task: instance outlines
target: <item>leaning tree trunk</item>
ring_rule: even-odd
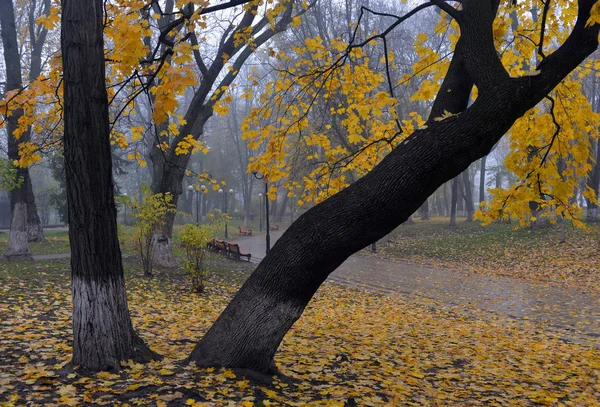
[[[133,329],[127,304],[123,270],[118,239],[109,135],[108,101],[105,83],[105,70],[103,46],[103,13],[104,5],[102,0],[62,0],[62,13],[61,43],[64,72],[64,150],[67,196],[69,210],[73,306],[73,364],[86,371],[95,371],[120,368],[120,361],[127,360],[147,361],[155,356]]]
[[[430,120],[391,152],[369,173],[345,189],[312,208],[294,222],[274,246],[190,355],[189,360],[201,365],[240,367],[269,373],[274,365],[274,354],[287,331],[301,315],[306,306],[325,279],[352,254],[383,237],[409,217],[440,185],[464,172],[472,162],[486,155],[517,119],[541,100],[568,74],[596,49],[598,44],[598,25],[584,28],[594,0],[580,0],[579,17],[572,35],[559,49],[547,57],[537,76],[511,79],[498,58],[493,42],[492,22],[496,13],[490,3],[477,0],[463,0],[460,21],[461,41],[465,40],[464,49],[454,55],[464,53],[466,70],[450,68],[446,78],[458,75],[471,75],[480,92],[477,100],[459,115],[439,121]]]

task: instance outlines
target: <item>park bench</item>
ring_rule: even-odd
[[[214,239],[208,242],[207,243],[207,247],[209,250],[218,251],[216,244],[216,240]]]
[[[218,252],[225,251],[223,252],[229,253],[228,242],[220,240],[215,240],[216,246]]]
[[[241,226],[239,227],[240,235],[245,236],[247,235],[248,236],[252,235],[252,230],[247,228],[246,226]]]
[[[279,230],[279,225],[275,224],[271,224],[270,226],[270,230],[276,231]]]
[[[241,257],[247,257],[248,262],[249,262],[251,258],[251,254],[249,253],[245,253],[241,252],[241,251],[238,244],[228,243],[229,253],[235,260],[241,260]]]

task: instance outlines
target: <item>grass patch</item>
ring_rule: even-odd
[[[379,256],[407,262],[447,268],[454,268],[489,274],[499,274],[539,281],[557,282],[598,289],[598,264],[600,264],[599,230],[596,225],[588,225],[588,230],[575,229],[569,224],[565,224],[566,242],[560,244],[560,226],[556,225],[534,230],[526,228],[514,230],[514,225],[494,223],[484,227],[477,222],[469,222],[459,221],[455,227],[448,227],[448,218],[435,218],[429,221],[416,221],[414,225],[402,225],[390,235],[390,242],[378,246]]]

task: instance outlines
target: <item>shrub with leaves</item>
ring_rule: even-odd
[[[206,254],[206,244],[214,238],[210,225],[208,227],[191,224],[186,224],[180,232],[180,238],[181,244],[185,250],[186,259],[184,263],[185,270],[189,275],[191,279],[193,292],[201,293],[205,290],[205,280],[208,276],[209,272],[204,261]]]
[[[176,213],[176,207],[173,202],[173,198],[170,193],[162,194],[152,194],[148,186],[141,188],[144,195],[140,206],[135,200],[129,201],[129,205],[133,210],[133,216],[136,220],[134,227],[133,238],[133,242],[141,257],[145,276],[152,276],[152,265],[154,254],[154,247],[153,236],[163,227],[167,213]]]

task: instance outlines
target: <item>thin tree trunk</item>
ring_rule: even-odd
[[[463,171],[462,178],[465,191],[465,206],[467,217],[466,222],[473,222],[474,206],[472,194],[471,182],[469,176],[469,170]]]
[[[68,205],[69,209],[73,306],[73,354],[72,363],[85,371],[119,370],[121,361],[131,359],[143,362],[156,356],[144,343],[133,329],[127,304],[123,270],[118,239],[109,134],[108,102],[105,81],[105,57],[103,47],[103,15],[104,5],[102,0],[62,0],[61,44],[64,74],[64,151]]]
[[[457,200],[456,211],[458,216],[464,216],[465,198],[465,193],[462,180],[462,174],[457,180]]]
[[[453,178],[451,182],[451,202],[450,217],[450,221],[449,226],[456,226],[456,217],[458,197],[458,187],[459,181],[457,178]]]
[[[284,195],[283,201],[280,207],[276,220],[276,222],[280,223],[283,221],[285,214],[286,208],[288,207],[287,202],[288,204],[288,196],[286,192]]]
[[[420,210],[421,216],[421,220],[428,220],[430,219],[429,212],[429,198],[421,205]]]
[[[442,186],[443,190],[444,210],[444,216],[448,216],[450,213],[450,208],[451,206],[450,201],[448,195],[448,190],[449,186],[447,182]]]
[[[479,203],[485,202],[486,200],[485,194],[486,190],[485,188],[486,172],[486,166],[487,156],[485,156],[481,159],[480,166],[480,175],[479,196]]]
[[[28,193],[31,189],[31,180],[27,168],[17,167],[16,175],[21,184],[8,192],[11,205],[11,237],[8,248],[4,255],[7,259],[27,257],[30,255],[27,245],[28,238],[27,225],[29,208],[28,204],[33,198],[33,193]],[[12,0],[0,0],[0,34],[2,39],[6,79],[5,92],[15,91],[22,88],[22,76],[14,10]],[[23,109],[8,105],[12,111],[10,115],[6,117],[6,127],[8,135],[8,158],[12,163],[20,159],[18,144],[30,141],[30,132],[27,128],[18,139],[14,136],[19,120],[23,115]],[[30,209],[36,213],[30,215],[32,219],[39,221],[35,207]],[[22,225],[25,221],[25,240],[22,239]]]

